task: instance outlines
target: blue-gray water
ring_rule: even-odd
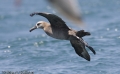
[[[79,0],[79,3],[81,7],[82,13],[84,17],[84,22],[86,23],[86,27],[81,29],[85,29],[87,31],[91,32],[91,36],[85,37],[84,38],[95,50],[97,53],[95,56],[91,51],[87,49],[91,57],[91,61],[89,62],[78,56],[75,52],[73,48],[68,41],[54,39],[50,37],[49,37],[41,30],[36,30],[30,33],[29,30],[32,26],[34,26],[37,21],[41,20],[48,21],[44,18],[39,16],[30,17],[29,14],[36,11],[41,11],[48,12],[52,13],[53,11],[45,1],[46,0],[22,0],[20,6],[16,6],[14,3],[15,0],[0,0],[0,73],[2,73],[2,71],[12,71],[14,72],[19,71],[23,71],[25,70],[34,72],[34,74],[120,74],[120,0]],[[77,30],[79,30],[82,28],[79,28],[69,21],[64,18],[63,18],[66,22],[68,26]]]

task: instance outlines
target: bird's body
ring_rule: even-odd
[[[51,25],[49,23],[45,22],[48,26],[42,29],[44,30],[46,34],[54,38],[64,40],[68,40],[68,31],[70,30],[66,29],[62,29],[51,27]]]
[[[83,31],[85,30],[77,31],[76,31],[68,27],[63,20],[59,17],[53,14],[45,13],[35,13],[31,14],[31,16],[36,15],[40,15],[46,18],[47,18],[50,23],[49,23],[42,21],[37,22],[36,26],[32,28],[31,28],[30,32],[35,29],[39,28],[43,29],[48,36],[58,39],[65,40],[69,40],[71,44],[74,48],[76,53],[80,56],[84,58],[89,61],[90,61],[90,57],[88,53],[85,48],[85,46],[88,47],[95,55],[95,53],[94,49],[85,42],[82,38],[83,36],[90,35],[90,33],[88,32]]]

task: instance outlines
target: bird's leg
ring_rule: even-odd
[[[84,45],[85,43],[85,46],[89,48],[94,54],[96,54],[95,50],[90,46],[89,46],[87,42],[86,42],[81,38],[80,38],[77,36],[76,35],[77,39],[79,39]]]
[[[87,47],[95,54],[96,54],[95,50],[90,46],[89,47],[88,43],[83,40],[84,43],[86,47]]]
[[[95,50],[90,46],[88,45],[85,46],[87,47],[95,54],[96,54]]]

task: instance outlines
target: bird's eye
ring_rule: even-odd
[[[39,26],[41,24],[39,23],[36,25]]]

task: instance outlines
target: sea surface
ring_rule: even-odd
[[[76,23],[72,23],[61,15],[58,15],[65,21],[68,26],[76,30],[80,30],[83,29],[90,32],[92,36],[88,36],[84,37],[84,39],[89,45],[93,47],[97,54],[95,56],[88,48],[87,50],[91,57],[91,61],[90,62],[78,56],[75,52],[69,41],[63,40],[58,40],[50,37],[46,35],[42,29],[38,29],[32,32],[29,32],[29,29],[35,25],[39,20],[46,21],[48,21],[46,19],[40,16],[38,16],[30,17],[29,14],[35,12],[47,12],[54,13],[56,14],[54,9],[45,1],[47,0],[18,0],[18,2],[14,0],[0,0],[0,74],[4,71],[18,72],[23,71],[27,71],[34,72],[34,74],[120,74],[120,0],[79,0],[80,9],[81,9],[83,17],[83,21],[86,23],[85,27],[79,27],[74,24]]]

